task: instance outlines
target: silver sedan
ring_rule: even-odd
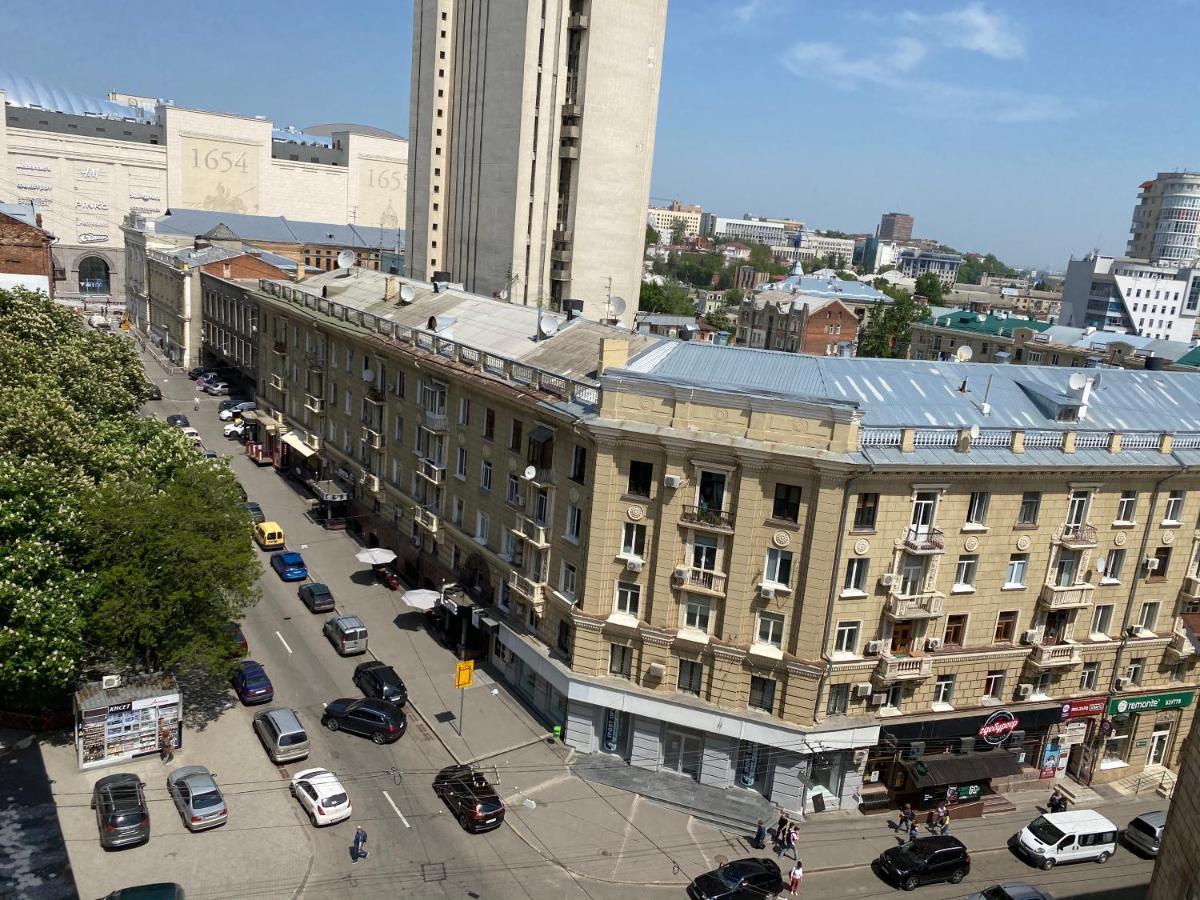
[[[205,766],[185,766],[172,771],[167,778],[167,788],[186,827],[193,832],[220,826],[226,822],[228,815],[226,804],[213,776]]]

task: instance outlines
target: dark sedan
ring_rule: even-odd
[[[494,789],[482,774],[468,766],[449,766],[438,773],[433,784],[434,791],[446,804],[463,829],[471,833],[479,833],[498,828],[503,821],[505,812],[504,804]]]
[[[239,698],[244,705],[253,705],[270,702],[273,698],[273,686],[262,665],[255,660],[246,660],[238,664],[231,679],[232,684]]]
[[[186,416],[181,414],[174,414],[166,417],[167,424],[177,427],[184,428],[190,427],[190,422]]]
[[[326,706],[321,723],[331,731],[342,730],[370,738],[377,744],[393,743],[403,735],[407,726],[406,716],[402,710],[390,702],[373,698],[358,699],[342,698],[331,702]]]
[[[312,614],[332,611],[335,607],[335,601],[331,591],[325,583],[310,583],[301,586],[298,591],[298,595]]]
[[[259,503],[252,501],[247,501],[242,504],[242,508],[245,509],[254,524],[258,524],[266,521],[264,513]]]
[[[147,802],[143,790],[144,784],[136,774],[118,773],[99,779],[94,788],[91,806],[96,813],[101,846],[108,850],[143,844],[150,839],[150,820]]]
[[[730,862],[712,871],[700,875],[688,885],[687,894],[693,900],[760,900],[774,896],[785,888],[780,868],[777,863],[769,858],[745,858]]]
[[[149,392],[149,400],[162,400],[163,398],[161,388],[153,382],[147,382],[147,388]]]
[[[404,682],[391,666],[377,660],[360,663],[355,669],[353,677],[354,682],[366,696],[386,700],[400,706],[404,706],[407,700],[407,691]]]
[[[948,835],[932,835],[918,838],[888,849],[881,854],[875,865],[876,870],[885,880],[906,890],[914,890],[918,885],[939,882],[961,883],[970,872],[970,856],[964,844],[955,837]]]
[[[238,650],[240,655],[246,655],[248,652],[248,643],[239,623],[233,622],[224,624],[223,629],[229,636],[231,640]]]

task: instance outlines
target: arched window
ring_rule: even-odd
[[[81,293],[90,294],[111,294],[111,285],[110,268],[107,262],[101,257],[87,257],[79,263],[79,285]]]

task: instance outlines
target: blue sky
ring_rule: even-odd
[[[991,250],[1012,263],[1063,268],[1070,253],[1123,251],[1138,184],[1161,170],[1200,168],[1200,121],[1195,112],[1195,54],[1192,33],[1200,7],[1191,0],[1159,0],[1148,6],[1110,0],[1005,3],[921,1],[835,4],[804,0],[671,0],[652,191],[653,198],[679,198],[731,216],[746,212],[793,216],[820,227],[870,231],[884,210],[913,213],[919,233],[965,249]],[[406,133],[412,7],[403,0],[357,0],[352,4],[256,2],[238,16],[210,4],[5,0],[5,21],[21,24],[6,35],[3,68],[97,95],[111,89],[168,97],[194,107],[268,116],[281,125],[353,120]]]

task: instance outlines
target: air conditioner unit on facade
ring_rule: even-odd
[[[885,587],[892,587],[896,581],[896,573],[886,572],[880,575],[880,584]]]
[[[639,559],[628,559],[626,562],[626,567],[628,571],[636,573],[641,572],[643,568],[643,561]]]
[[[121,677],[118,675],[107,675],[102,677],[102,688],[106,690],[114,689],[120,686],[121,682]]]
[[[1132,680],[1127,677],[1118,677],[1116,680],[1116,689],[1119,691],[1125,691],[1130,685]]]
[[[1037,629],[1030,629],[1022,632],[1021,642],[1024,644],[1032,644],[1038,639],[1039,633]]]
[[[773,601],[776,596],[775,588],[768,586],[760,586],[760,596],[766,600]]]
[[[934,638],[926,640],[926,649],[931,652],[939,650],[942,645],[942,640]]]
[[[878,655],[881,651],[883,646],[883,642],[879,640],[868,641],[866,648],[866,655]]]
[[[873,692],[873,686],[869,681],[864,683],[859,683],[854,685],[854,693],[857,698],[863,698],[870,697]]]
[[[1159,566],[1159,560],[1154,557],[1148,557],[1144,559],[1145,568],[1149,572],[1156,572]]]
[[[664,477],[664,486],[671,489],[676,489],[682,486],[683,482],[683,476],[676,474],[666,474]]]
[[[871,705],[879,706],[884,704],[887,699],[887,693],[876,693],[871,695],[870,701]]]
[[[1018,684],[1017,691],[1017,695],[1019,699],[1027,699],[1032,695],[1034,688],[1033,684],[1026,683]]]
[[[381,485],[379,477],[375,475],[366,475],[366,485],[369,492],[379,492]]]

